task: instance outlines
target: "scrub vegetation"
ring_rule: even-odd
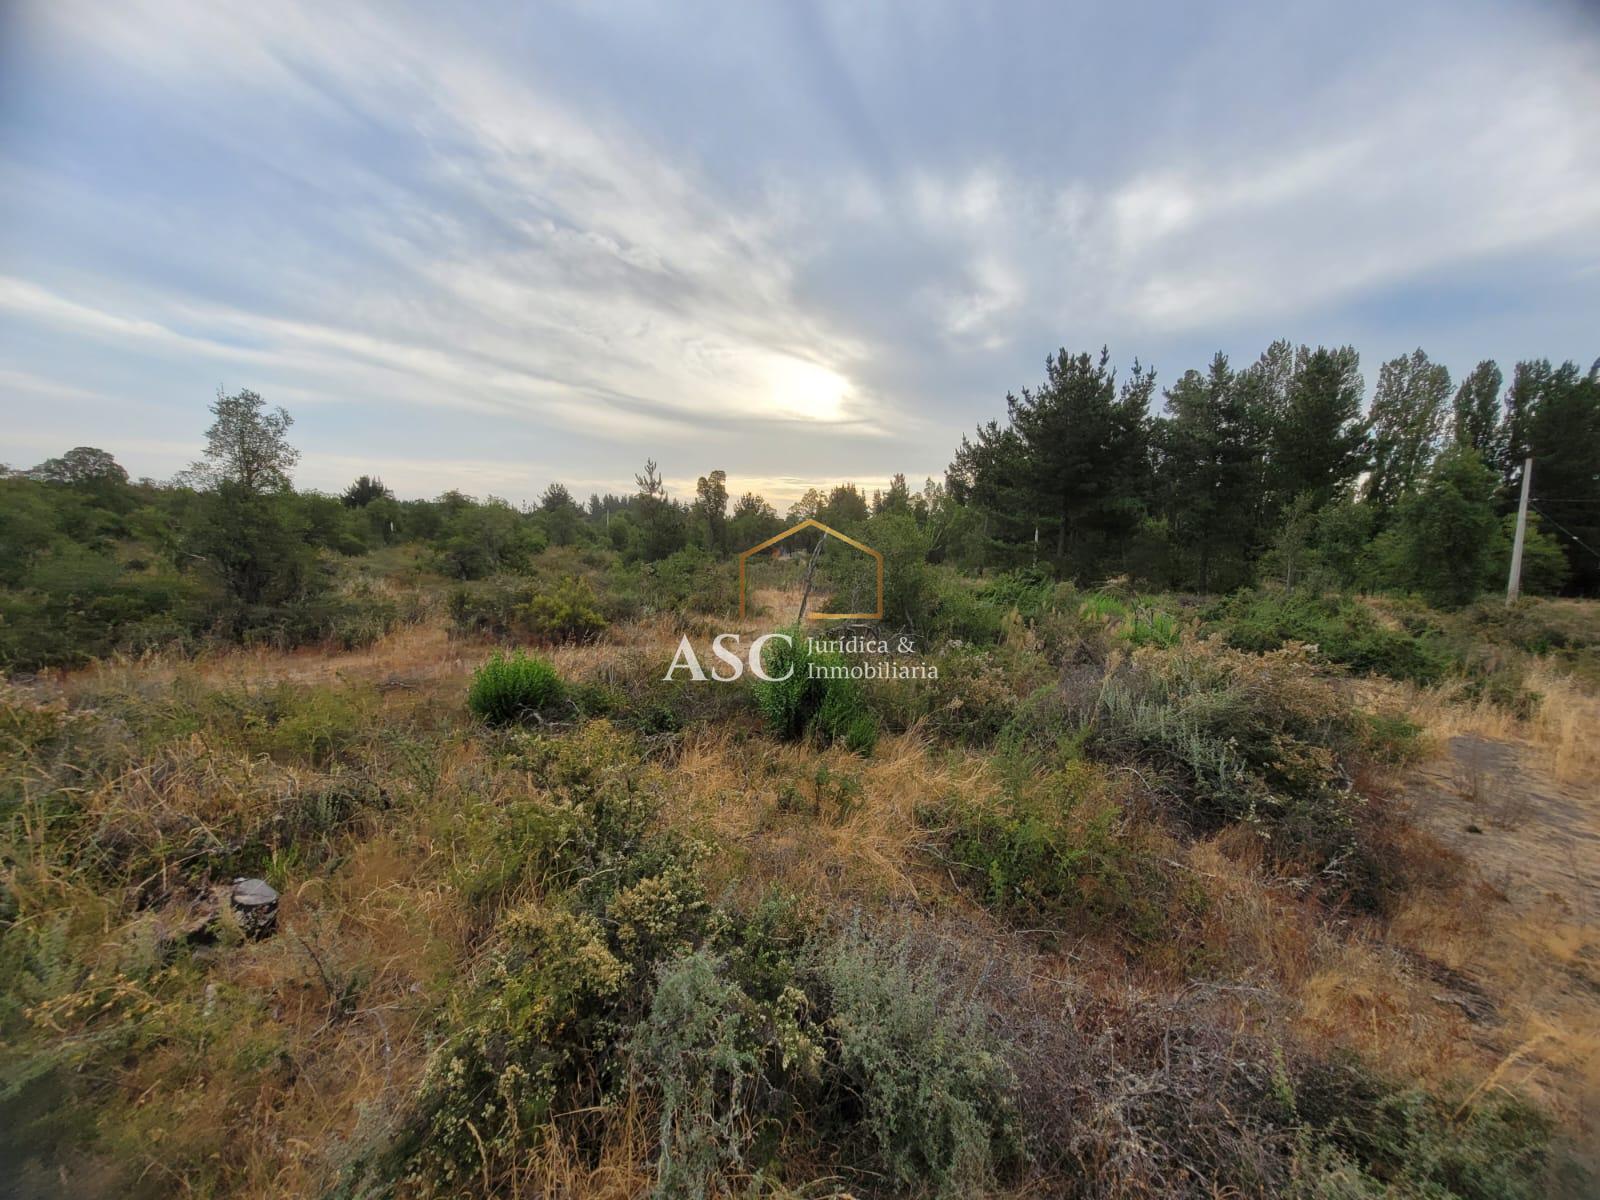
[[[873,564],[814,530],[753,561],[747,618],[730,555],[784,527],[757,496],[731,506],[720,471],[679,505],[648,465],[633,496],[576,503],[556,484],[532,511],[456,495],[404,503],[367,477],[336,498],[292,491],[287,425],[249,393],[217,400],[212,457],[178,486],[131,482],[95,451],[7,479],[0,703],[0,1122],[18,1194],[309,1196],[1540,1197],[1592,1190],[1600,1016],[1600,920],[1580,846],[1596,817],[1599,611],[1580,597],[1501,601],[1411,575],[1403,586],[1341,567],[1342,521],[1381,519],[1390,532],[1361,542],[1419,572],[1426,488],[1475,488],[1487,470],[1449,447],[1379,488],[1281,492],[1271,538],[1155,541],[1162,490],[1132,526],[1048,488],[1032,425],[1100,368],[1065,357],[981,442],[1033,465],[990,475],[966,445],[947,487],[813,495],[796,508],[885,554],[885,618],[871,627],[930,669],[912,677],[811,673],[852,658],[805,642],[856,627],[803,621],[800,610],[862,612]],[[1156,466],[1237,377],[1183,379],[1157,422],[1109,392]],[[775,681],[663,679],[685,636],[710,670],[712,637],[786,630],[761,663]],[[281,895],[275,930],[244,929],[227,900],[236,878],[262,878]],[[1307,351],[1298,388],[1339,372]],[[1491,478],[1483,501],[1498,539],[1502,496]],[[983,490],[1026,479],[1034,500]],[[1583,587],[1569,563],[1545,582]]]

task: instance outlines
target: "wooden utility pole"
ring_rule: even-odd
[[[1520,578],[1528,510],[1533,459],[1529,456],[1524,462],[1521,483],[1520,497],[1506,600],[1508,607],[1516,600],[1520,591]]]

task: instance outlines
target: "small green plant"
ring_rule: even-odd
[[[847,676],[845,660],[839,656],[811,649],[803,632],[794,628],[787,639],[773,639],[763,650],[763,669],[771,680],[758,680],[754,686],[756,703],[772,732],[789,741],[814,736],[825,743],[840,742],[855,753],[869,754],[879,737],[877,719],[867,704],[859,682]]]
[[[475,672],[468,694],[468,706],[481,719],[490,725],[506,725],[534,716],[558,703],[565,694],[564,684],[554,667],[544,658],[517,651],[508,656],[497,652]]]

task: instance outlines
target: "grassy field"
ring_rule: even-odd
[[[725,580],[619,610],[608,602],[604,559],[546,551],[536,598],[503,581],[454,587],[397,552],[347,567],[404,617],[360,649],[162,651],[14,681],[0,693],[0,1022],[11,1194],[259,1196],[1536,1196],[1585,1194],[1600,1093],[1600,918],[1596,903],[1600,606],[1563,600],[1440,614],[1414,604],[1251,591],[1223,600],[1074,589],[1022,575],[974,581],[927,569],[949,623],[919,647],[939,678],[832,683],[809,690],[661,678],[685,635],[707,661],[713,633],[781,628],[798,608],[797,564],[761,563],[753,615],[741,625]],[[282,894],[276,933],[247,938],[225,898],[234,877],[263,877]]]

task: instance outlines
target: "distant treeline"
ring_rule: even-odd
[[[1120,381],[1107,353],[1049,356],[1043,383],[1006,397],[1006,414],[963,439],[944,480],[913,490],[902,475],[869,496],[850,483],[809,492],[783,515],[758,494],[731,501],[721,469],[699,477],[693,496],[670,497],[652,460],[627,495],[593,495],[581,503],[556,482],[529,508],[451,490],[432,500],[398,500],[379,478],[363,475],[338,496],[293,489],[289,415],[250,391],[216,397],[203,460],[171,482],[133,481],[108,452],[83,446],[22,472],[0,468],[0,666],[36,666],[207,635],[291,644],[330,637],[351,643],[374,632],[373,604],[342,585],[336,562],[407,542],[420,546],[420,565],[458,581],[527,572],[549,546],[612,551],[622,563],[651,564],[679,556],[724,557],[756,544],[803,516],[864,536],[902,565],[943,563],[976,574],[1021,570],[1088,583],[1123,575],[1148,588],[1224,592],[1273,578],[1291,586],[1418,592],[1435,604],[1458,604],[1503,581],[1523,460],[1534,458],[1534,507],[1523,572],[1528,591],[1596,593],[1600,579],[1600,366],[1518,362],[1507,386],[1495,362],[1483,361],[1458,385],[1421,350],[1383,364],[1369,408],[1356,351],[1278,343],[1241,371],[1219,353],[1206,371],[1189,370],[1167,388],[1156,416],[1156,376],[1136,363]]]
[[[1005,421],[990,421],[963,441],[947,476],[951,499],[981,516],[977,544],[962,551],[968,561],[1031,562],[1036,539],[1041,562],[1078,579],[1125,573],[1155,584],[1222,592],[1272,576],[1290,583],[1313,576],[1332,586],[1421,591],[1437,601],[1459,601],[1502,578],[1508,560],[1503,519],[1514,510],[1524,458],[1533,457],[1534,532],[1529,568],[1534,587],[1593,593],[1600,582],[1600,468],[1600,360],[1585,373],[1573,362],[1519,361],[1507,387],[1497,363],[1483,360],[1458,385],[1420,349],[1382,364],[1369,409],[1356,350],[1300,347],[1279,340],[1241,371],[1219,352],[1205,371],[1188,370],[1164,391],[1164,413],[1152,417],[1155,378],[1136,363],[1120,384],[1107,353],[1050,356],[1042,385],[1007,397]]]

